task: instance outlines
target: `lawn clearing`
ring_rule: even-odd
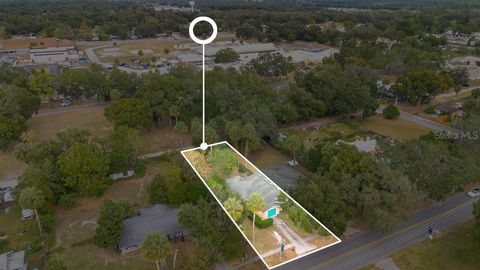
[[[143,138],[145,139],[149,152],[153,152],[171,150],[180,148],[181,139],[179,135],[177,134],[171,129],[168,121],[162,121],[159,126],[143,132]],[[183,144],[182,145],[183,147],[191,145],[191,135],[187,133],[182,139]]]
[[[359,124],[363,127],[384,136],[390,137],[397,140],[404,141],[410,139],[417,138],[430,132],[431,130],[427,128],[410,122],[402,119],[388,120],[378,115],[365,119],[367,120],[359,120]]]
[[[7,180],[11,178],[15,178],[19,176],[26,167],[26,164],[16,159],[13,154],[12,151],[4,152],[0,151],[0,181]]]
[[[94,135],[101,136],[107,136],[113,129],[112,123],[108,122],[104,114],[104,106],[97,107],[92,107],[84,108],[81,110],[69,112],[64,112],[55,114],[39,116],[35,116],[28,121],[27,124],[28,129],[34,130],[36,136],[35,137],[34,142],[38,142],[49,139],[55,138],[56,134],[57,133],[69,127],[74,127],[85,130]]]
[[[253,163],[259,168],[266,168],[270,167],[274,165],[286,163],[288,161],[292,159],[283,154],[273,147],[269,145],[267,145],[254,152],[250,155],[250,159],[252,163]]]
[[[480,269],[480,262],[478,253],[473,248],[469,235],[474,225],[473,221],[467,223],[454,228],[451,230],[435,237],[431,244],[426,240],[394,253],[392,257],[400,269],[414,269],[419,270],[442,269],[456,269],[469,270]]]

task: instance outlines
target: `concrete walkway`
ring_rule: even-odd
[[[274,219],[274,226],[289,240],[291,245],[295,248],[295,252],[298,256],[299,255],[306,253],[316,248],[315,247],[315,246],[309,243],[300,236],[294,231],[286,225],[285,224],[281,219],[277,217],[277,218]]]
[[[385,270],[400,270],[400,269],[395,263],[392,258],[388,258],[383,260],[382,260],[375,264],[378,268]]]

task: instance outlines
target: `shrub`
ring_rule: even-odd
[[[162,175],[157,175],[153,180],[147,187],[148,195],[149,193],[149,202],[153,204],[162,203],[169,203],[167,183]]]
[[[393,119],[397,118],[400,114],[400,112],[398,108],[394,105],[393,104],[390,104],[383,110],[383,114],[386,119]]]
[[[424,111],[425,113],[434,114],[435,112],[435,108],[432,106],[428,106]]]
[[[74,194],[65,194],[60,197],[58,203],[63,206],[67,208],[68,209],[70,209],[76,206],[76,195]]]
[[[273,220],[272,218],[268,218],[263,220],[257,215],[255,218],[255,226],[258,228],[263,229],[268,227],[272,225],[273,224]],[[247,211],[247,217],[251,220],[253,220],[253,214],[251,211]]]

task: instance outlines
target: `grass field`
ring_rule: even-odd
[[[409,247],[393,254],[393,258],[395,262],[401,269],[410,270],[453,269],[469,270],[480,269],[480,265],[479,254],[473,248],[469,238],[469,234],[474,224],[473,221],[457,227],[435,238],[430,245],[428,240]]]
[[[56,114],[41,116],[37,116],[30,119],[27,123],[28,129],[33,129],[36,134],[34,142],[38,142],[44,140],[55,138],[56,133],[69,127],[76,127],[87,131],[94,135],[100,136],[104,136],[110,133],[113,129],[112,124],[108,122],[104,115],[104,106],[99,107],[82,108],[82,110],[70,112],[64,112]]]
[[[4,152],[0,151],[0,181],[10,179],[11,177],[15,177],[21,174],[21,173],[26,166],[26,164],[22,162],[17,160],[14,156],[11,150],[10,151]]]
[[[431,131],[430,129],[423,127],[402,119],[388,120],[380,116],[375,116],[369,118],[365,120],[360,120],[359,122],[361,126],[367,129],[382,135],[390,137],[402,141],[418,137],[422,135],[426,134]]]
[[[270,145],[267,145],[254,152],[250,155],[249,159],[256,167],[261,168],[265,168],[278,164],[285,163],[292,159],[287,156],[283,154]]]

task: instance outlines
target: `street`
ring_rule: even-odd
[[[415,243],[419,242],[428,238],[428,227],[431,226],[442,232],[456,225],[464,223],[473,218],[472,211],[472,204],[474,200],[468,197],[463,192],[455,195],[442,202],[436,203],[426,208],[420,209],[414,212],[408,219],[397,226],[395,230],[388,235],[383,235],[379,232],[365,232],[355,235],[339,244],[313,254],[278,268],[282,270],[306,269],[317,270],[347,270],[360,268],[367,265],[375,263],[387,257],[392,253]]]

